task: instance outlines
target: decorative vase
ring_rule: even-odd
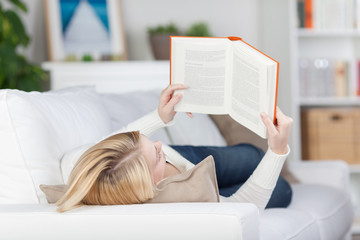
[[[169,60],[170,50],[170,35],[168,34],[152,34],[154,35],[150,35],[150,41],[152,49],[153,54],[156,60]]]

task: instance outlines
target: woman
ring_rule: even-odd
[[[157,110],[130,124],[113,135],[101,141],[86,151],[77,162],[70,176],[68,190],[57,203],[59,212],[67,211],[83,205],[107,205],[143,203],[154,197],[156,192],[156,186],[162,179],[185,171],[195,166],[169,146],[163,145],[158,141],[152,142],[146,137],[159,128],[169,125],[175,116],[174,106],[181,100],[181,94],[174,94],[174,90],[187,89],[183,84],[175,84],[167,87],[161,94]],[[269,149],[253,173],[237,191],[228,197],[221,196],[221,201],[253,202],[262,212],[267,204],[275,187],[282,166],[289,152],[288,141],[292,123],[292,119],[286,116],[278,109],[276,126],[274,126],[270,118],[265,113],[261,113],[261,118],[267,129]],[[189,117],[193,115],[188,112]]]

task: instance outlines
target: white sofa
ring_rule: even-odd
[[[293,199],[289,207],[284,209],[268,209],[260,216],[255,205],[248,203],[187,203],[151,204],[120,206],[87,206],[63,214],[57,213],[54,205],[46,203],[45,197],[39,189],[37,184],[63,184],[70,168],[60,161],[64,154],[73,148],[86,143],[95,141],[133,120],[152,110],[156,107],[160,90],[117,94],[99,94],[89,87],[81,87],[47,93],[24,93],[13,90],[0,90],[0,239],[198,239],[246,239],[304,239],[308,240],[317,239],[329,240],[350,239],[350,229],[353,219],[353,211],[349,191],[349,172],[346,164],[341,161],[317,161],[311,162],[295,161],[289,165],[290,169],[302,183],[293,185]],[[191,120],[179,113],[176,118],[176,124],[155,134],[152,139],[159,139],[166,143],[204,145],[225,145],[224,139],[208,116],[195,114],[195,118]]]

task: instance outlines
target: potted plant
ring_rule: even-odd
[[[154,27],[152,27],[148,28],[148,31],[151,45],[152,49],[155,59],[160,60],[168,60],[169,58],[170,41],[169,40],[170,35],[179,35],[180,33],[177,26],[173,23],[171,23],[167,25],[161,25]]]
[[[191,36],[196,37],[194,36],[203,37],[210,37],[211,35],[207,25],[205,22],[197,22],[190,26],[188,30],[186,32],[186,36]]]
[[[42,90],[42,83],[46,78],[47,74],[38,66],[28,62],[25,56],[21,55],[18,51],[20,47],[26,48],[30,42],[30,38],[25,29],[21,19],[17,13],[22,12],[27,13],[27,6],[20,0],[7,0],[13,8],[9,9],[4,9],[2,0],[0,3],[0,88],[19,89],[26,91],[38,90]]]

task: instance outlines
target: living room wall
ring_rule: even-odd
[[[177,24],[181,30],[185,30],[193,23],[200,21],[207,22],[213,36],[239,36],[255,46],[259,48],[259,7],[258,0],[226,0],[222,1],[216,0],[154,0],[122,0],[122,10],[127,40],[127,47],[129,60],[151,60],[153,59],[147,34],[147,28],[153,26],[173,22]],[[26,52],[27,56],[35,62],[40,63],[47,60],[46,39],[43,0],[24,0],[29,9],[29,13],[23,17],[27,28],[32,38],[32,42]]]

